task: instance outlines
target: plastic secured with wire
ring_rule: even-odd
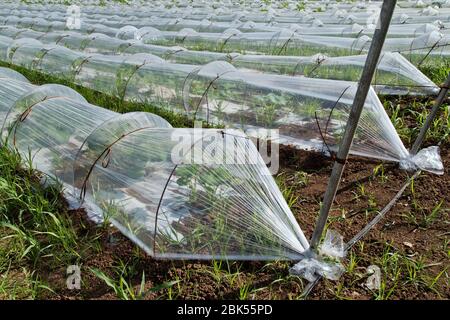
[[[192,119],[204,120],[211,124],[225,125],[250,132],[255,129],[278,129],[278,138],[273,138],[275,142],[303,149],[320,151],[332,156],[336,151],[345,128],[357,87],[357,83],[275,75],[249,73],[237,70],[231,65],[222,61],[210,63],[204,66],[168,63],[152,55],[119,56],[87,55],[80,54],[74,61],[67,63],[73,70],[64,76],[79,85],[117,97],[122,100],[149,103],[183,114]],[[350,154],[398,162],[409,159],[410,155],[400,139],[375,92],[370,88],[350,152]],[[36,70],[44,73],[53,74],[55,65],[51,61],[56,57],[47,54],[38,56],[38,62],[34,53],[41,52],[47,46],[23,41],[20,47],[13,41],[15,50],[10,62],[23,66],[39,66]],[[43,69],[46,66],[51,66],[50,70]]]
[[[184,259],[299,260],[309,244],[252,141],[240,132],[234,130],[214,129],[173,129],[168,122],[154,114],[139,112],[121,114],[89,104],[78,93],[67,87],[51,84],[39,87],[20,81],[13,78],[0,82],[0,120],[5,144],[20,153],[24,159],[31,155],[34,168],[62,183],[73,207],[82,202],[90,216],[110,222],[147,253],[158,258]],[[8,73],[0,70],[0,76]]]

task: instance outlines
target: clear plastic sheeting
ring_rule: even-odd
[[[289,29],[300,35],[332,36],[335,37],[357,37],[363,34],[372,36],[375,29],[373,25],[361,25],[356,23],[349,25],[344,25],[334,24],[325,26],[318,21],[314,21],[306,24],[288,23],[269,24],[263,23],[255,23],[251,21],[245,22],[226,23],[220,22],[208,22],[186,19],[175,19],[160,18],[158,19],[145,19],[135,20],[131,19],[116,21],[110,19],[102,22],[105,26],[127,31],[124,33],[118,32],[119,37],[123,37],[127,39],[133,38],[133,33],[140,28],[147,27],[152,27],[162,31],[171,31],[175,32],[185,29],[189,29],[198,32],[221,33],[231,28],[244,32],[278,32],[284,29]],[[392,25],[389,30],[389,37],[404,37],[415,36],[435,30],[440,30],[447,33],[447,29],[442,29],[440,24],[436,23],[424,23],[422,24]],[[87,19],[84,23],[97,23],[92,19]]]
[[[2,124],[11,107],[15,102],[15,101],[34,87],[27,81],[24,82],[17,79],[17,75],[12,72],[12,77],[7,79],[7,72],[0,70],[2,76],[0,78],[0,83],[2,84],[0,87],[0,95],[2,99],[0,101],[0,116]]]
[[[131,237],[136,236],[137,242],[150,243],[144,247],[148,253],[157,257],[174,258],[224,258],[237,259],[243,255],[248,259],[274,259],[282,257],[296,259],[302,251],[297,250],[307,244],[306,239],[298,239],[295,221],[287,217],[275,217],[273,213],[285,210],[284,203],[279,203],[280,194],[273,198],[258,186],[276,187],[262,161],[247,167],[233,164],[218,166],[214,158],[202,158],[203,165],[192,164],[194,154],[206,156],[202,141],[218,141],[212,145],[218,154],[223,155],[225,151],[236,150],[236,155],[247,154],[252,142],[242,136],[226,135],[224,139],[218,130],[208,130],[197,139],[190,128],[176,134],[187,143],[179,146],[182,153],[175,165],[171,160],[173,149],[177,147],[178,141],[172,142],[173,129],[148,129],[137,130],[116,142],[104,152],[103,147],[96,151],[87,148],[85,152],[102,164],[91,171],[85,198],[94,198],[122,225],[128,227],[123,232]],[[149,210],[156,213],[157,219],[144,214],[142,210]],[[137,192],[146,195],[145,199],[129,197]],[[116,172],[116,176],[107,175],[110,170]],[[236,163],[245,163],[245,158],[238,159]],[[132,212],[132,216],[120,213]],[[80,181],[82,187],[85,181]],[[141,151],[139,156],[135,153]]]
[[[276,55],[310,55],[320,52],[326,52],[331,56],[337,56],[357,54],[368,50],[370,43],[370,38],[366,36],[355,38],[321,36],[299,35],[293,31],[288,29],[284,29],[274,32],[259,32],[243,33],[237,30],[232,33],[229,29],[221,33],[201,33],[195,32],[187,33],[183,30],[176,32],[166,32],[160,31],[159,37],[142,38],[143,43],[163,45],[181,45],[189,49],[214,51],[219,52],[262,53]]]
[[[345,252],[343,238],[340,234],[333,230],[327,229],[325,238],[318,250],[320,254],[310,251],[305,252],[304,257],[302,260],[290,268],[289,273],[300,276],[309,281],[312,282],[316,280],[318,276],[321,276],[331,280],[338,280],[345,271],[345,269],[339,260],[345,257]]]
[[[99,6],[97,2],[77,2],[83,6],[82,15],[84,19],[105,22],[110,16],[115,22],[124,23],[128,18],[138,21],[142,20],[153,21],[160,19],[171,20],[175,22],[186,19],[206,25],[212,23],[231,23],[252,21],[260,24],[305,23],[317,20],[327,21],[327,23],[339,24],[366,23],[379,13],[380,2],[353,2],[348,3],[329,1],[304,1],[300,2],[294,0],[290,1],[274,1],[265,3],[244,1],[238,2],[190,1],[189,3],[178,1],[171,3],[154,1],[145,3],[138,1],[128,1],[125,5],[112,2],[106,2]],[[425,23],[438,19],[449,21],[449,3],[444,1],[420,1],[410,2],[400,1],[393,17],[393,22],[404,24]],[[14,4],[2,4],[2,10],[7,14],[15,14],[21,16],[27,16],[31,13],[35,16],[49,16],[56,18],[65,16],[68,7],[61,4],[47,5],[19,5]]]
[[[329,56],[342,56],[360,54],[368,51],[374,29],[368,26],[366,31],[362,32],[357,24],[346,28],[355,33],[342,33],[338,37],[333,31],[319,35],[312,33],[301,32],[299,27],[295,24],[289,24],[284,27],[270,28],[266,31],[242,32],[233,25],[229,25],[220,32],[198,32],[191,28],[183,28],[177,31],[163,31],[151,26],[144,26],[139,28],[129,25],[119,28],[107,27],[97,23],[95,24],[83,23],[83,28],[75,31],[87,34],[96,34],[100,33],[111,36],[118,36],[122,39],[137,40],[148,44],[171,45],[182,45],[189,49],[231,53],[229,52],[303,56],[324,52]],[[423,59],[431,62],[436,59],[447,59],[450,54],[450,34],[439,23],[419,25],[415,24],[408,28],[401,24],[392,26],[394,34],[386,39],[384,50],[414,55],[413,63],[420,64]],[[34,24],[23,24],[19,18],[16,22],[8,20],[4,21],[5,25],[30,28],[35,28]],[[66,30],[65,26],[59,27],[48,21],[48,30]],[[25,31],[24,36],[32,36],[34,31]],[[326,30],[326,26],[318,29]],[[306,30],[312,30],[309,26]],[[331,31],[337,27],[331,27]]]
[[[147,27],[152,27],[166,31],[178,31],[185,28],[189,28],[199,32],[213,32],[217,33],[222,32],[231,27],[236,28],[243,32],[262,31],[278,31],[283,28],[294,30],[299,34],[327,35],[328,36],[357,36],[362,33],[371,35],[374,30],[370,17],[363,23],[357,23],[353,21],[354,17],[350,14],[346,19],[346,25],[341,22],[331,25],[329,20],[323,20],[327,22],[326,26],[319,18],[306,19],[302,21],[264,22],[255,22],[250,20],[242,21],[238,18],[245,18],[245,13],[232,21],[218,21],[210,20],[211,17],[201,20],[197,20],[187,14],[182,17],[175,18],[165,17],[161,14],[157,14],[150,16],[137,17],[133,15],[126,17],[115,16],[107,13],[101,14],[91,14],[84,12],[83,23],[91,26],[100,24],[108,27],[107,32],[112,28],[121,28],[132,25],[138,28]],[[423,26],[431,26],[435,25],[442,26],[443,22],[434,18],[429,21],[410,23],[401,23],[410,18],[406,15],[400,16],[392,22],[401,24],[393,24],[389,31],[389,36],[414,36],[422,32]],[[23,19],[14,16],[14,19],[4,11],[3,21],[10,23],[15,23],[24,26],[31,26],[45,30],[45,21],[42,17],[42,14],[29,10],[24,12],[16,13],[20,16],[27,16]],[[61,15],[56,15],[48,14],[46,18],[57,21],[55,27],[63,28],[65,26],[59,24],[65,22],[67,18]],[[100,29],[93,27],[85,28],[82,31],[89,32]]]
[[[18,48],[24,46],[26,47],[30,45],[38,46],[43,44],[41,42],[35,39],[29,38],[19,38],[21,39],[14,40],[9,46],[6,52],[6,60],[7,62],[11,62],[13,56]]]
[[[430,146],[432,147],[425,148],[421,150],[416,154],[411,156],[407,159],[400,162],[400,168],[410,171],[419,170],[423,170],[435,173],[440,175],[444,174],[444,169],[438,146]]]
[[[320,253],[323,255],[332,257],[337,258],[342,258],[345,256],[345,252],[343,238],[339,233],[333,230],[329,229],[328,228],[324,240],[320,248]]]
[[[93,216],[102,216],[153,257],[177,259],[299,260],[308,248],[308,243],[276,184],[253,143],[239,131],[219,129],[174,129],[163,119],[153,114],[137,112],[123,115],[89,104],[73,90],[59,85],[47,85],[39,87],[12,79],[0,82],[0,107],[5,143],[26,158],[31,155],[36,169],[62,182],[73,206],[77,201],[84,203]]]
[[[411,62],[416,65],[422,65],[424,62],[430,65],[439,63],[443,63],[448,66],[450,59],[450,35],[445,35],[437,31],[433,31],[415,38],[399,38],[398,41],[392,41],[395,39],[390,39],[385,45],[384,49],[394,51],[400,52]]]
[[[229,52],[252,53],[279,55],[312,55],[319,52],[325,52],[330,56],[340,56],[360,54],[368,51],[371,43],[371,38],[365,34],[355,38],[323,36],[299,35],[292,30],[284,29],[277,32],[262,32],[225,34],[203,33],[184,34],[180,36],[177,32],[162,32],[162,36],[150,39],[142,39],[143,43],[165,45],[181,45],[189,49],[214,51],[219,52]],[[442,34],[435,30],[417,37],[397,38],[387,38],[383,50],[397,52],[412,52],[416,55],[448,56],[450,55],[450,36]]]
[[[24,120],[32,110],[35,105],[44,101],[56,99],[56,100],[69,98],[76,101],[86,102],[83,96],[68,87],[55,84],[47,84],[35,88],[20,96],[9,109],[8,114],[4,117],[1,131],[3,140],[7,138],[12,134],[13,138],[13,143],[15,143],[15,137],[17,130],[17,126],[21,120]]]
[[[340,278],[345,271],[345,269],[341,263],[333,261],[326,260],[318,256],[314,258],[308,257],[301,260],[289,269],[290,274],[296,275],[301,277],[311,282],[315,281],[319,275],[327,279],[336,281]]]
[[[137,36],[136,33],[138,30],[139,29],[133,26],[127,25],[128,26],[121,27],[117,32],[115,36],[116,38],[123,39],[136,39]]]
[[[51,45],[56,43],[89,54],[100,53],[108,55],[120,54],[127,55],[137,53],[150,53],[160,57],[168,62],[188,64],[205,64],[216,61],[226,61],[244,71],[255,71],[267,73],[284,74],[291,76],[303,76],[315,78],[330,79],[352,81],[358,81],[365,63],[366,55],[337,57],[329,57],[322,54],[306,57],[258,55],[249,55],[233,53],[229,54],[213,52],[187,50],[180,47],[167,47],[143,44],[139,42],[120,40],[108,37],[101,37],[91,40],[91,36],[81,36],[76,34],[58,33],[41,33],[38,38],[43,42]],[[398,53],[385,52],[381,56],[373,82],[374,89],[381,94],[406,95],[436,95],[440,89],[404,57]],[[0,37],[0,52],[2,51],[1,46],[7,50],[8,37],[4,42]],[[0,29],[0,35],[5,30]],[[60,52],[63,56],[69,54]]]
[[[294,75],[300,75],[312,78],[333,79],[351,81],[358,81],[361,75],[367,55],[336,57],[328,57],[318,53],[317,55],[308,57],[302,57],[254,55],[240,55],[232,59],[231,62],[236,68],[258,70],[265,72]],[[377,93],[384,94],[402,95],[405,94],[417,94],[434,95],[439,92],[439,88],[399,53],[384,52],[381,56],[377,68],[372,84]]]
[[[25,78],[22,74],[18,72],[8,68],[0,67],[0,78],[5,80],[6,79],[12,79],[17,80],[21,82],[24,82],[29,83],[28,79]]]
[[[129,101],[148,103],[183,114],[192,119],[204,120],[211,124],[242,129],[250,133],[259,128],[278,130],[278,138],[274,138],[274,142],[289,145],[308,150],[316,150],[330,154],[336,151],[346,124],[357,87],[356,83],[350,82],[250,73],[239,71],[227,62],[220,61],[201,66],[168,63],[155,56],[139,54],[134,56],[106,56],[98,55],[82,56],[67,65],[72,67],[72,72],[66,75],[77,84]],[[350,152],[355,155],[399,162],[407,159],[411,156],[400,139],[375,92],[370,88]],[[28,61],[32,61],[36,58],[32,54],[25,60],[23,52],[39,52],[44,45],[29,44],[25,41],[22,48],[14,44],[15,52],[19,52],[21,59],[11,56],[12,61],[29,65]],[[36,70],[53,75],[53,68],[57,65],[45,60],[51,57],[46,54],[38,58],[33,65],[40,67]],[[51,70],[42,69],[46,66],[51,66]]]
[[[15,40],[7,36],[4,36],[0,35],[0,58],[2,61],[6,61],[7,59],[7,55],[8,49],[10,45],[10,44]],[[0,31],[3,31],[1,28]]]

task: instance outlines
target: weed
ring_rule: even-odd
[[[93,274],[106,283],[106,285],[113,289],[118,298],[124,300],[140,300],[145,298],[148,294],[160,291],[161,290],[170,288],[179,282],[177,281],[166,282],[148,289],[145,289],[145,272],[142,272],[141,280],[139,285],[137,289],[131,282],[126,280],[124,272],[125,268],[116,273],[119,279],[115,279],[107,275],[102,271],[98,269],[92,268],[90,270]]]

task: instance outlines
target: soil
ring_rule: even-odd
[[[113,266],[117,266],[119,261],[131,263],[138,272],[128,278],[139,288],[143,270],[146,276],[145,288],[149,289],[168,280],[183,279],[180,283],[184,290],[174,298],[181,299],[229,299],[238,298],[242,287],[250,283],[254,290],[250,298],[265,299],[287,299],[299,296],[304,288],[300,279],[292,277],[285,281],[276,282],[279,277],[287,277],[289,264],[280,262],[231,262],[222,269],[229,267],[231,272],[240,272],[236,282],[232,286],[226,281],[219,281],[211,275],[211,261],[170,261],[156,260],[148,256],[117,231],[100,232],[101,250],[88,256],[82,263],[83,288],[79,292],[66,289],[65,266],[58,270],[48,270],[47,280],[56,294],[49,294],[48,299],[117,299],[114,291],[90,272],[88,268],[96,268],[112,275]],[[346,167],[331,215],[331,228],[338,231],[346,242],[371,220],[379,210],[387,204],[408,178],[408,173],[398,169],[395,164],[384,163],[384,180],[379,176],[373,177],[373,170],[380,162],[350,156]],[[425,256],[430,265],[428,271],[436,276],[449,261],[446,250],[442,250],[442,242],[448,238],[448,219],[443,216],[425,229],[406,221],[404,215],[412,210],[413,197],[409,187],[400,200],[387,215],[363,240],[365,245],[359,269],[367,267],[373,257],[382,257],[386,242],[401,253],[411,256]],[[326,188],[332,165],[331,160],[317,153],[282,147],[280,151],[280,170],[288,186],[293,185],[298,200],[291,209],[307,237],[311,236],[319,208],[320,202]],[[449,177],[450,154],[448,146],[442,146],[441,153],[446,173],[441,176],[423,173],[414,182],[415,200],[428,215],[441,200],[444,216],[450,207],[450,181]],[[432,290],[420,290],[406,285],[402,290],[395,290],[392,299],[431,299],[450,298],[450,289],[443,284],[445,280],[438,283],[440,295]],[[364,282],[356,281],[353,276],[345,274],[340,281],[344,286],[343,295],[355,299],[369,299],[374,296],[362,286]],[[315,288],[309,298],[314,299],[335,299],[333,289],[336,284],[324,279]],[[86,220],[84,211],[71,211],[75,225],[79,226],[80,237],[99,229]],[[300,185],[296,175],[300,171],[307,172],[307,183]],[[146,299],[160,298],[162,291],[147,294]],[[358,194],[360,185],[364,186],[364,196]]]

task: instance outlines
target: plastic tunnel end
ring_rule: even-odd
[[[441,156],[440,155],[440,150],[438,146],[432,146],[420,150],[417,154],[413,155],[412,154],[407,158],[400,161],[400,168],[404,170],[410,171],[423,170],[438,175],[444,175],[444,168]]]

